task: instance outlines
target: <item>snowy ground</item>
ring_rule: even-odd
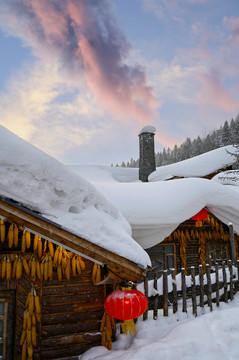
[[[161,360],[228,360],[238,359],[239,353],[239,293],[233,301],[228,304],[221,303],[219,309],[214,305],[214,312],[208,312],[208,308],[204,308],[206,313],[195,318],[191,315],[189,315],[179,312],[168,317],[159,317],[157,320],[137,321],[137,334],[133,336],[118,335],[113,345],[113,350],[109,351],[103,347],[96,347],[89,350],[79,357],[79,360]]]

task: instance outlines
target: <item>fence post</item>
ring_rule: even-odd
[[[215,266],[216,283],[216,306],[219,306],[220,305],[219,298],[219,274],[218,263],[216,263]]]
[[[182,299],[183,297],[182,306],[182,312],[187,312],[187,308],[186,293],[186,283],[185,274],[185,270],[183,267],[181,270],[181,277],[182,293]]]
[[[232,261],[230,260],[228,260],[228,264],[230,276],[230,300],[233,300],[234,296],[233,287],[233,274]]]
[[[228,300],[228,295],[227,282],[227,278],[225,266],[225,262],[222,263],[223,279],[224,295],[224,302],[226,302],[227,304]]]
[[[146,275],[146,277],[144,279],[144,290],[146,298],[148,299],[148,275]],[[147,320],[148,318],[148,307],[147,309],[144,313],[143,316],[143,320]]]
[[[235,266],[236,263],[236,256],[235,241],[234,239],[233,224],[231,223],[228,224],[229,229],[230,239],[231,251],[232,257],[232,261]]]
[[[200,294],[200,307],[203,308],[204,308],[204,283],[203,270],[203,266],[201,265],[199,265],[199,278]]]
[[[158,300],[159,294],[156,294],[154,297],[154,306],[153,315],[153,319],[156,320],[158,316]],[[155,271],[154,278],[154,288],[157,292],[158,289],[157,282],[158,277],[157,279],[157,274]]]
[[[208,264],[206,264],[206,270],[207,282],[208,294],[207,292],[208,306],[210,307],[210,311],[212,311],[212,289],[211,282],[210,269],[210,265]]]
[[[174,269],[172,269],[172,280],[173,296],[173,313],[176,313],[178,310],[177,293],[176,275],[176,270]]]
[[[169,271],[165,270],[163,272],[163,314],[164,316],[168,316],[168,278],[167,274],[168,276],[168,272]]]
[[[194,316],[197,316],[197,310],[196,295],[195,278],[195,268],[193,265],[191,268],[191,281],[192,297],[192,311]]]

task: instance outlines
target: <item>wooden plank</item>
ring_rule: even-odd
[[[61,305],[57,305],[57,304],[51,306],[49,305],[46,307],[42,307],[42,315],[53,314],[62,314],[67,312],[68,313],[82,312],[89,311],[102,308],[104,305],[104,299],[100,299],[100,300],[80,302],[78,303],[66,303]]]
[[[75,284],[75,285],[70,282],[72,281],[68,281],[68,284],[62,285],[60,281],[58,286],[52,286],[44,287],[42,288],[42,292],[43,296],[60,295],[64,295],[71,294],[73,295],[77,293],[84,293],[84,288],[86,292],[97,292],[102,291],[103,287],[99,286],[99,287],[94,285],[91,283],[83,285],[81,284],[79,285]]]
[[[220,305],[219,296],[219,274],[218,263],[215,264],[215,268],[216,284],[216,306],[219,306]]]
[[[59,348],[45,349],[41,349],[41,359],[45,359],[49,360],[54,359],[69,358],[72,356],[76,356],[81,354],[87,350],[92,347],[92,343],[86,343],[88,344],[75,345],[67,346]],[[100,345],[100,340],[99,342],[94,344],[95,345]]]
[[[156,320],[158,316],[158,297],[159,297],[157,293],[154,297],[154,303],[153,318],[154,319]],[[155,273],[154,276],[154,288],[157,292],[158,287],[157,284],[157,273]]]
[[[181,275],[182,291],[182,312],[187,312],[187,308],[186,291],[186,283],[185,274],[185,270],[183,267],[181,270]]]
[[[172,279],[173,295],[173,313],[176,313],[178,310],[177,292],[176,273],[176,270],[174,269],[172,269]]]
[[[42,326],[47,325],[71,323],[82,322],[86,321],[95,320],[97,321],[102,318],[104,312],[104,308],[102,306],[102,309],[91,309],[91,311],[83,312],[64,313],[60,314],[50,314],[42,315],[42,319],[41,322]]]
[[[148,299],[148,279],[147,275],[144,279],[144,293],[147,299]],[[143,319],[144,321],[148,319],[148,308],[147,308],[143,315]]]
[[[226,302],[227,304],[228,300],[228,296],[227,281],[227,277],[226,273],[225,262],[223,262],[222,265],[223,279],[224,295],[224,302]]]
[[[90,332],[83,334],[78,334],[76,333],[68,335],[60,336],[53,336],[46,338],[42,338],[41,341],[41,347],[44,348],[50,348],[54,347],[59,348],[63,346],[70,346],[76,344],[84,344],[91,343],[100,342],[102,334],[99,332],[96,333],[94,332],[91,333]]]
[[[206,268],[207,284],[207,297],[208,305],[210,309],[211,312],[213,310],[212,305],[212,289],[211,282],[210,269],[210,265],[208,264],[206,264]]]
[[[42,306],[45,307],[53,305],[58,305],[71,304],[89,301],[87,302],[94,301],[104,301],[104,294],[102,289],[101,292],[92,293],[78,294],[71,294],[59,296],[54,296],[46,297],[44,296],[42,300]]]
[[[192,311],[194,316],[197,316],[197,311],[196,294],[195,277],[195,268],[193,265],[191,268],[191,281],[192,297]]]
[[[163,272],[163,314],[164,316],[168,316],[168,272],[169,271],[165,270]]]
[[[62,228],[56,224],[50,223],[48,220],[29,211],[8,203],[0,199],[0,206],[1,214],[10,220],[10,221],[22,226],[26,226],[34,231],[38,232],[62,245],[64,248],[64,245],[71,249],[82,253],[87,256],[92,257],[96,260],[106,264],[113,272],[123,279],[135,281],[143,280],[145,275],[145,270],[125,258],[114,253],[88,241]]]
[[[230,276],[230,293],[229,291],[230,296],[230,300],[233,300],[234,298],[233,283],[233,274],[232,261],[230,260],[228,260],[228,264]]]
[[[199,265],[199,284],[200,300],[200,307],[203,308],[204,308],[204,283],[203,270],[203,266],[201,265]]]
[[[41,329],[41,333],[42,337],[48,337],[60,335],[64,335],[76,333],[90,332],[95,331],[95,332],[100,330],[101,321],[99,320],[97,321],[88,321],[76,323],[68,323],[46,326],[42,326]]]

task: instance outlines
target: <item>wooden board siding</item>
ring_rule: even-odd
[[[54,359],[79,355],[94,345],[99,345],[101,341],[100,324],[104,309],[104,303],[105,295],[104,286],[97,286],[92,284],[91,278],[93,263],[87,260],[85,260],[86,268],[83,272],[81,277],[71,278],[70,281],[63,279],[59,282],[55,273],[52,281],[42,281],[42,308],[41,331],[41,344],[40,359]]]

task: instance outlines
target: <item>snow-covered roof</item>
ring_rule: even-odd
[[[11,199],[16,201],[34,211],[40,212],[43,217],[51,221],[89,241],[126,258],[145,267],[151,263],[146,252],[132,239],[130,226],[117,208],[99,193],[94,186],[67,167],[10,132],[0,125],[0,194]]]
[[[232,223],[235,231],[239,234],[239,187],[230,185],[226,186],[222,184],[214,177],[214,181],[201,178],[186,178],[167,181],[159,181],[144,183],[137,180],[134,182],[133,178],[138,173],[138,169],[120,168],[116,168],[101,166],[92,166],[89,173],[89,167],[75,166],[73,169],[92,182],[100,192],[118,207],[122,213],[132,226],[133,236],[144,248],[150,247],[162,241],[181,223],[190,218],[203,208],[206,207],[219,219],[226,224]],[[181,174],[189,174],[189,169],[193,169],[197,170],[197,174],[207,174],[229,164],[231,155],[227,153],[226,149],[231,151],[233,147],[227,147],[218,149],[181,163]],[[123,182],[119,175],[121,171],[125,181]],[[127,171],[129,171],[129,176],[127,179]]]
[[[154,172],[149,175],[149,181],[160,181],[169,179],[175,177],[203,177],[225,168],[231,165],[235,162],[235,158],[232,154],[236,153],[236,149],[233,145],[229,145],[208,152],[194,157],[180,162],[164,166],[158,167]]]

